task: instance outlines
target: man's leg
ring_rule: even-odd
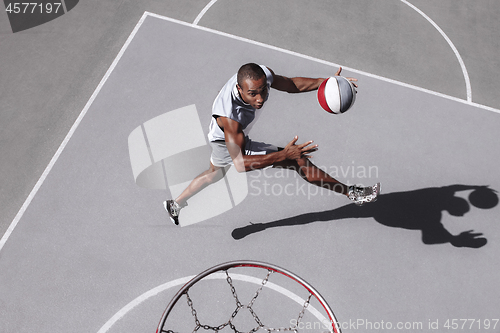
[[[380,183],[368,187],[364,187],[357,185],[352,185],[350,186],[342,183],[314,165],[308,158],[304,157],[296,160],[287,160],[274,164],[273,167],[276,167],[290,169],[296,171],[303,179],[312,184],[347,196],[349,200],[353,201],[357,205],[362,206],[364,203],[376,201],[380,192]],[[260,142],[254,142],[249,139],[249,144],[246,150],[251,152],[248,154],[256,154],[267,153],[280,150],[280,148]]]
[[[349,186],[344,184],[332,177],[328,174],[319,168],[314,165],[308,158],[302,158],[297,160],[292,161],[288,160],[275,164],[274,167],[284,168],[296,171],[300,176],[308,182],[314,185],[348,196],[349,190]]]
[[[179,215],[180,211],[183,207],[187,205],[187,200],[209,185],[214,183],[222,179],[224,175],[226,170],[229,166],[225,168],[215,166],[210,162],[209,169],[197,176],[179,196],[174,200],[168,200],[164,201],[164,208],[168,213],[171,220],[175,225],[179,225]]]
[[[294,161],[286,161],[275,164],[275,167],[280,167],[295,170],[304,179],[310,183],[347,196],[351,201],[360,206],[368,202],[372,202],[376,201],[380,192],[380,182],[372,186],[366,187],[355,185],[348,186],[340,182],[314,165],[308,158],[303,157]]]
[[[226,170],[223,168],[214,166],[210,161],[209,169],[205,171],[196,177],[189,185],[175,200],[180,206],[185,206],[188,199],[209,185],[214,183],[222,179]]]

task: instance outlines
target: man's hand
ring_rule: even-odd
[[[485,245],[487,242],[486,238],[480,237],[483,233],[474,233],[473,230],[468,230],[470,231],[465,231],[456,236],[453,236],[453,237],[450,243],[454,246],[456,247],[460,247],[479,248]]]
[[[350,81],[354,86],[354,87],[358,88],[358,85],[353,82],[355,82],[359,81],[355,78],[350,77],[346,77],[346,79]],[[338,71],[336,72],[335,76],[340,76],[341,70],[342,72],[342,67],[339,67]]]
[[[295,136],[286,146],[283,151],[285,154],[287,160],[295,160],[299,159],[303,157],[308,158],[312,158],[309,154],[318,150],[318,145],[311,145],[314,141],[309,141],[302,144],[296,145],[297,139],[298,141],[298,136]]]

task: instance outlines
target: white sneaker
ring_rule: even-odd
[[[168,200],[163,202],[164,207],[167,212],[169,215],[170,219],[175,225],[179,225],[179,221],[178,219],[180,211],[183,207],[182,207],[174,200]]]
[[[352,200],[356,205],[361,206],[366,203],[376,201],[380,192],[380,182],[374,185],[369,187],[362,187],[357,185],[353,185],[349,186],[348,196],[350,200]]]

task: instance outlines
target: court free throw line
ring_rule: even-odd
[[[470,79],[464,62],[457,49],[451,40],[446,34],[431,18],[418,8],[414,5],[410,3],[406,0],[400,0],[405,4],[414,10],[427,20],[442,36],[446,41],[454,53],[458,61],[462,71],[465,80],[467,101],[472,103],[472,93]],[[201,19],[217,0],[213,0],[208,4],[207,4],[194,20],[193,25],[197,25]]]
[[[57,160],[90,107],[125,51],[144,21],[148,16],[172,22],[178,24],[191,27],[237,40],[274,50],[333,67],[340,67],[340,65],[327,61],[259,42],[193,24],[145,11],[142,16],[97,87],[87,103],[73,125],[37,182],[3,236],[0,240],[0,252],[20,220]],[[342,66],[346,70],[369,77],[433,95],[475,107],[500,114],[500,110],[494,108],[440,93],[398,81],[373,74]]]
[[[209,28],[182,21],[157,14],[146,12],[145,13],[149,16],[167,21],[201,30],[219,35],[248,43],[295,56],[333,67],[341,67],[346,70],[368,77],[377,79],[382,81],[387,82],[411,89],[457,102],[500,114],[500,109],[495,108],[470,101],[466,99],[463,99],[441,93],[392,79],[362,71],[313,57],[267,44],[234,35]]]

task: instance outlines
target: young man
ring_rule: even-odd
[[[317,150],[317,145],[312,145],[313,141],[297,144],[297,135],[283,148],[277,148],[273,146],[252,141],[246,135],[260,114],[263,106],[268,98],[270,88],[290,93],[299,93],[317,90],[325,78],[312,78],[296,77],[290,78],[278,75],[265,66],[250,63],[242,66],[237,73],[224,86],[214,101],[212,109],[212,117],[208,137],[212,150],[209,168],[194,179],[186,189],[174,200],[168,200],[164,202],[164,206],[174,224],[179,225],[179,213],[182,208],[187,205],[187,200],[207,186],[223,178],[222,169],[233,165],[239,173],[269,167],[278,167],[296,170],[307,182],[345,195],[357,205],[375,201],[380,191],[380,183],[370,187],[350,186],[343,184],[312,164],[309,159],[311,153]],[[352,82],[358,81],[353,78],[347,78]],[[340,75],[341,67],[336,74]]]

